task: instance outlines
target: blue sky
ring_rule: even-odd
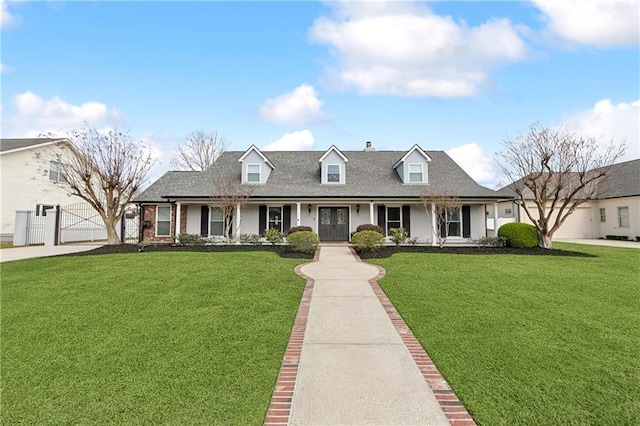
[[[97,128],[118,127],[151,145],[158,159],[156,177],[168,169],[173,150],[190,131],[216,131],[231,142],[231,149],[244,150],[253,144],[262,149],[323,150],[334,144],[343,150],[360,150],[368,140],[378,149],[405,150],[417,143],[426,150],[445,150],[479,182],[492,187],[498,179],[491,160],[503,140],[525,130],[536,121],[548,126],[564,125],[573,132],[628,144],[625,160],[639,158],[640,70],[638,0],[570,1],[538,0],[531,2],[494,1],[402,2],[40,2],[2,2],[2,137],[26,137],[78,127],[85,120]]]

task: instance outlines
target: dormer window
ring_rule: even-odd
[[[246,182],[251,183],[260,183],[261,181],[261,169],[260,164],[248,164],[247,167],[247,171]]]
[[[335,164],[331,164],[327,166],[327,182],[330,183],[340,183],[340,165]]]
[[[424,182],[423,175],[423,164],[419,163],[412,163],[410,164],[409,165],[409,182],[412,183],[420,183]]]

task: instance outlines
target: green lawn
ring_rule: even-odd
[[[2,264],[2,325],[2,424],[262,424],[305,283],[292,270],[301,260],[284,259],[271,252],[241,253],[154,253],[35,259]]]
[[[593,258],[503,255],[396,254],[387,259],[377,259],[371,262],[386,268],[387,274],[380,284],[476,421],[483,425],[544,425],[561,424],[640,425],[640,250],[561,244],[553,244],[559,248],[587,252],[598,256]]]

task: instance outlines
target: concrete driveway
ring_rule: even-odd
[[[54,256],[91,250],[102,246],[104,244],[98,243],[89,243],[85,244],[74,244],[55,246],[31,246],[19,247],[0,249],[0,262],[5,262],[30,258]]]
[[[594,245],[616,247],[629,248],[633,248],[640,249],[640,242],[630,241],[607,240],[605,239],[554,239],[553,242],[563,242],[581,244]]]

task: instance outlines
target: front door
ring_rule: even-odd
[[[349,241],[348,207],[321,207],[319,210],[319,215],[320,219],[319,224],[319,238],[323,241]]]

